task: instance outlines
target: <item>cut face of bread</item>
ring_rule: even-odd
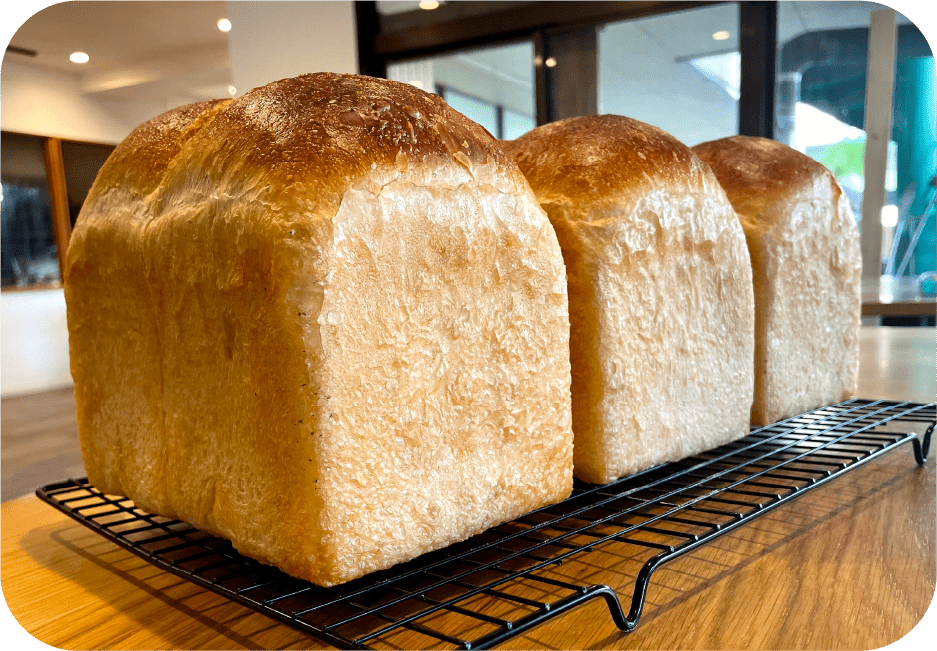
[[[575,475],[589,482],[603,483],[666,461],[679,459],[745,436],[748,431],[748,416],[752,398],[753,310],[750,261],[742,232],[729,203],[712,174],[686,147],[655,127],[618,116],[568,119],[533,130],[508,145],[556,230],[566,263],[570,306]]]
[[[484,131],[428,94],[402,84],[353,76],[310,75],[269,85],[207,112],[165,167],[155,190],[132,202],[120,199],[119,171],[105,167],[75,229],[82,247],[69,254],[67,296],[80,434],[90,480],[104,491],[128,495],[142,507],[230,538],[239,551],[321,585],[340,583],[446,545],[569,495],[572,485],[567,298],[562,257],[554,232],[514,164]],[[112,275],[87,248],[114,250]],[[111,346],[94,331],[106,320],[119,345]],[[134,278],[131,289],[111,289],[119,272]],[[110,315],[94,317],[92,305],[109,299]],[[136,344],[121,338],[121,329],[133,324]]]
[[[753,265],[756,308],[755,393],[752,411],[752,424],[764,425],[854,396],[858,381],[861,256],[857,229],[848,201],[831,173],[819,163],[781,143],[765,139],[739,136],[697,145],[693,150],[711,166],[737,211],[746,236]]]

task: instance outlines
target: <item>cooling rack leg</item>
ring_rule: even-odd
[[[637,620],[629,620],[625,616],[616,593],[609,586],[601,585],[592,595],[601,596],[605,601],[615,625],[621,630],[625,632],[629,632],[633,631],[637,624]]]
[[[668,555],[667,553],[661,553],[646,561],[639,573],[635,583],[635,590],[633,596],[631,609],[627,618],[622,617],[622,624],[616,618],[615,622],[621,630],[628,632],[632,631],[636,627],[642,612],[648,586],[651,575],[658,565],[665,560]],[[616,616],[613,611],[613,618]]]
[[[919,465],[923,465],[926,461],[929,453],[929,449],[934,428],[936,423],[932,423],[925,432],[921,440],[915,438],[912,442],[915,457],[916,461]]]

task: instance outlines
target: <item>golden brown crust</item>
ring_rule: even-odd
[[[396,166],[402,171],[415,163],[438,163],[454,161],[466,167],[510,161],[487,131],[451,108],[440,98],[408,84],[356,75],[315,73],[275,82],[253,90],[226,106],[198,138],[204,142],[226,143],[218,153],[235,157],[238,164],[262,169],[273,178],[287,183],[314,181],[324,192],[340,192],[371,172],[372,166]],[[225,160],[212,163],[215,170],[224,169]]]
[[[148,194],[158,186],[164,172],[186,142],[213,112],[228,104],[232,100],[210,100],[176,108],[160,115],[137,127],[118,146],[107,160],[100,173],[101,181],[94,186],[98,194],[114,186],[142,195]]]
[[[203,174],[209,183],[218,184],[226,174],[262,170],[272,187],[286,188],[297,182],[314,184],[321,198],[339,194],[379,167],[395,167],[404,173],[411,165],[455,163],[471,171],[477,166],[502,167],[509,177],[521,177],[510,173],[513,161],[485,129],[449,107],[441,98],[404,83],[349,74],[314,73],[278,81],[252,90],[236,100],[210,100],[173,109],[139,126],[119,145],[101,170],[100,181],[92,191],[98,196],[116,187],[141,197],[155,191],[167,177],[171,186],[187,182],[165,176],[173,161],[187,145],[196,151],[188,153],[186,175]]]
[[[613,115],[568,118],[534,129],[504,147],[515,155],[515,160],[542,204],[565,200],[579,203],[605,200],[610,196],[650,182],[684,184],[698,166],[690,149],[669,134],[658,128],[631,118]]]
[[[765,138],[745,136],[735,136],[696,145],[692,150],[712,169],[736,210],[750,220],[769,213],[750,208],[768,206],[778,201],[785,201],[803,188],[825,178],[836,184],[833,175],[826,167],[787,145]]]

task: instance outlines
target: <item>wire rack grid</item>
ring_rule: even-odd
[[[320,588],[238,554],[229,542],[177,521],[142,512],[129,499],[103,494],[83,479],[60,482],[37,489],[38,497],[131,552],[164,569],[334,645],[345,648],[412,647],[472,649],[491,647],[595,598],[604,600],[615,624],[623,631],[633,631],[640,619],[652,573],[662,565],[903,444],[911,443],[917,463],[925,462],[934,426],[935,405],[884,401],[852,400],[753,430],[748,438],[602,486],[577,483],[570,498],[489,530],[466,541],[334,588]],[[581,584],[563,565],[611,550],[638,564],[627,616],[616,593],[606,585]],[[906,428],[914,423],[927,428],[921,438]]]

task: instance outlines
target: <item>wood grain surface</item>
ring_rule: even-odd
[[[623,634],[614,627],[603,602],[596,601],[561,616],[503,644],[501,648],[621,648],[752,649],[877,648],[897,640],[916,625],[932,600],[937,572],[935,530],[936,450],[925,466],[916,466],[909,446],[904,446],[755,520],[654,572],[641,622],[633,633]],[[2,504],[2,588],[9,608],[21,625],[39,640],[60,648],[139,649],[328,648],[325,644],[157,568],[119,548],[29,495]],[[866,328],[862,334],[862,396],[933,401],[935,390],[934,329]],[[578,582],[605,583],[629,595],[635,569],[619,548],[607,547],[559,569]],[[421,643],[409,633],[387,640],[385,646],[409,648]]]
[[[34,492],[37,487],[69,477],[80,477],[85,475],[78,438],[74,392],[71,386],[40,393],[2,398],[2,457],[0,461],[0,502]]]

